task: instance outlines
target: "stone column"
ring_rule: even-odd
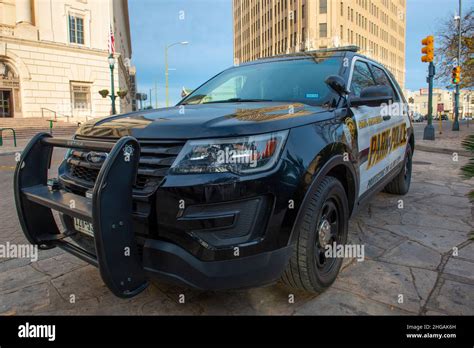
[[[16,22],[17,24],[21,23],[25,23],[32,24],[32,17],[31,0],[16,0],[15,2],[16,16]]]
[[[33,12],[31,0],[15,0],[16,20],[16,25],[14,31],[14,35],[20,38],[30,40],[38,40],[38,32],[37,28],[33,24]]]

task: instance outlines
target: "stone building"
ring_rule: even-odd
[[[351,45],[359,46],[361,53],[377,60],[386,66],[395,76],[399,84],[403,87],[405,80],[406,0],[233,0],[234,36],[234,54],[237,62],[245,62],[264,57],[297,52]]]
[[[450,119],[454,119],[454,91],[438,88],[433,88],[433,115],[442,114],[447,115]],[[423,88],[415,91],[405,90],[404,93],[407,100],[412,111],[419,113],[422,115],[428,115],[428,88]],[[460,94],[459,116],[462,120],[467,117],[472,117],[474,112],[474,91],[463,89]]]
[[[66,117],[73,121],[91,117],[105,116],[111,114],[111,101],[109,97],[104,98],[99,94],[100,90],[111,89],[111,71],[109,67],[109,37],[112,29],[115,39],[115,61],[113,73],[116,91],[129,91],[123,99],[117,98],[116,103],[117,112],[132,111],[135,97],[135,69],[130,65],[132,53],[127,0],[0,0],[0,117],[24,118],[29,117]]]

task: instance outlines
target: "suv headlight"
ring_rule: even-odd
[[[186,143],[169,171],[173,174],[210,173],[232,172],[238,174],[250,174],[267,170],[273,167],[279,158],[284,144],[288,134],[288,130],[272,133],[250,136],[245,136],[234,138],[211,139],[205,140],[191,140]]]

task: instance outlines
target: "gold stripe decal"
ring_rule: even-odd
[[[406,125],[407,124],[403,123],[383,131],[372,136],[370,143],[368,159],[367,164],[367,169],[372,167],[384,159],[392,152],[402,146],[406,144],[407,138]]]

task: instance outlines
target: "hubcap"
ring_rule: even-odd
[[[340,234],[342,225],[340,222],[339,206],[337,202],[334,198],[329,198],[323,205],[319,222],[316,231],[317,235],[315,239],[316,245],[315,255],[316,265],[322,274],[325,274],[331,270],[337,260],[332,257],[326,257],[325,255],[327,246],[340,242]]]
[[[326,219],[323,219],[320,225],[319,230],[319,242],[322,247],[325,247],[329,242],[332,237],[331,230],[331,226],[330,222]]]

